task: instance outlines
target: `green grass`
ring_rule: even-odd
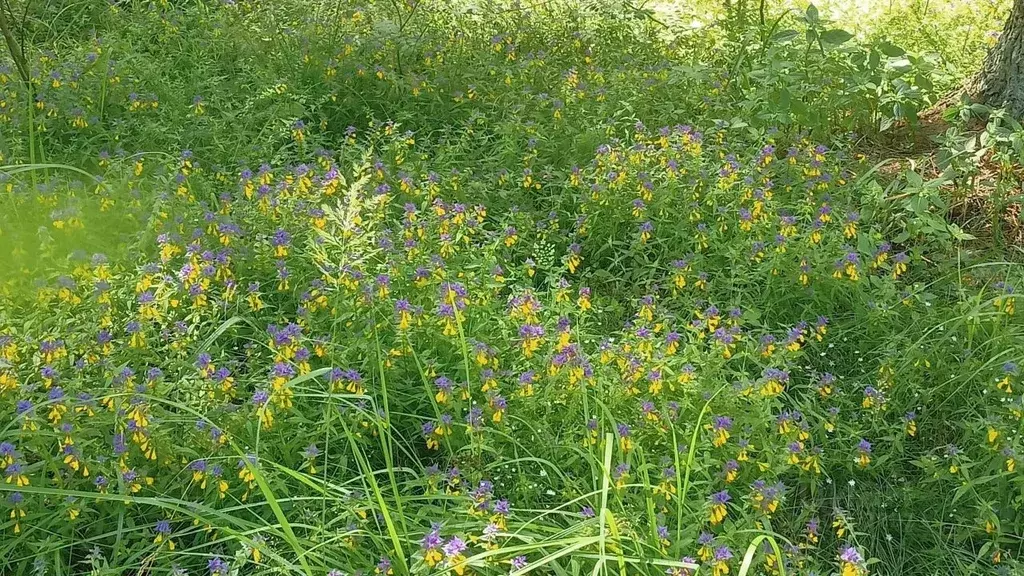
[[[936,154],[895,173],[874,146],[899,147],[916,137],[917,117],[975,70],[1009,6],[906,1],[878,4],[764,2],[738,11],[702,1],[679,5],[409,3],[293,0],[272,3],[228,2],[13,3],[33,78],[26,86],[9,61],[0,77],[0,573],[20,575],[450,574],[659,575],[1017,573],[1024,546],[1021,514],[1024,327],[1014,307],[1022,275],[1014,214],[1019,207],[1021,125],[995,112],[981,141],[966,130],[974,110],[953,106]]]

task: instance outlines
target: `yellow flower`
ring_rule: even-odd
[[[712,525],[716,525],[720,523],[724,520],[727,515],[727,510],[724,504],[713,505],[709,514],[709,520]]]

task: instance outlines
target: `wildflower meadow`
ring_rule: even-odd
[[[643,4],[613,0],[78,0],[5,0],[0,6],[4,46],[0,60],[0,574],[35,576],[453,575],[652,576],[1024,574],[1024,319],[1015,310],[1023,269],[1024,130],[1017,110],[974,101],[962,88],[1006,43],[1022,0],[832,2],[686,0]]]

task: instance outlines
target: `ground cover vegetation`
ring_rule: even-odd
[[[5,47],[0,78],[0,573],[23,575],[468,575],[1021,574],[1024,549],[1024,324],[1014,310],[1022,273],[1020,208],[1024,137],[1012,93],[974,75],[1013,64],[1014,13],[1024,21],[1023,2],[754,3],[681,3],[290,0],[9,2],[0,5]]]

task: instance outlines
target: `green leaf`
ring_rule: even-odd
[[[924,181],[922,177],[917,173],[913,171],[908,171],[905,176],[906,176],[908,191],[914,191],[918,190],[923,187]]]
[[[887,41],[883,41],[877,44],[878,50],[888,57],[900,57],[905,55],[906,51],[901,47]]]
[[[858,251],[865,254],[870,254],[875,251],[875,247],[869,235],[864,233],[858,233]]]
[[[805,103],[798,98],[796,98],[791,101],[791,107],[794,113],[802,115],[807,113],[807,107]]]
[[[969,241],[976,240],[977,237],[969,233],[963,231],[963,229],[958,226],[954,224],[950,224],[949,227],[952,233],[953,237],[960,241]]]
[[[908,206],[911,211],[920,216],[925,214],[928,208],[928,203],[926,198],[918,195],[910,198],[908,202]]]
[[[913,67],[909,59],[905,58],[899,58],[888,63],[887,67],[892,70],[901,73],[909,71]]]
[[[821,33],[821,40],[826,43],[837,46],[845,43],[853,38],[853,34],[841,29],[831,29]]]
[[[787,29],[776,32],[772,37],[772,40],[777,43],[787,43],[791,41],[796,38],[799,34],[798,30]]]
[[[814,24],[819,21],[819,12],[815,5],[812,3],[808,5],[808,6],[805,12],[805,17],[808,22]]]

